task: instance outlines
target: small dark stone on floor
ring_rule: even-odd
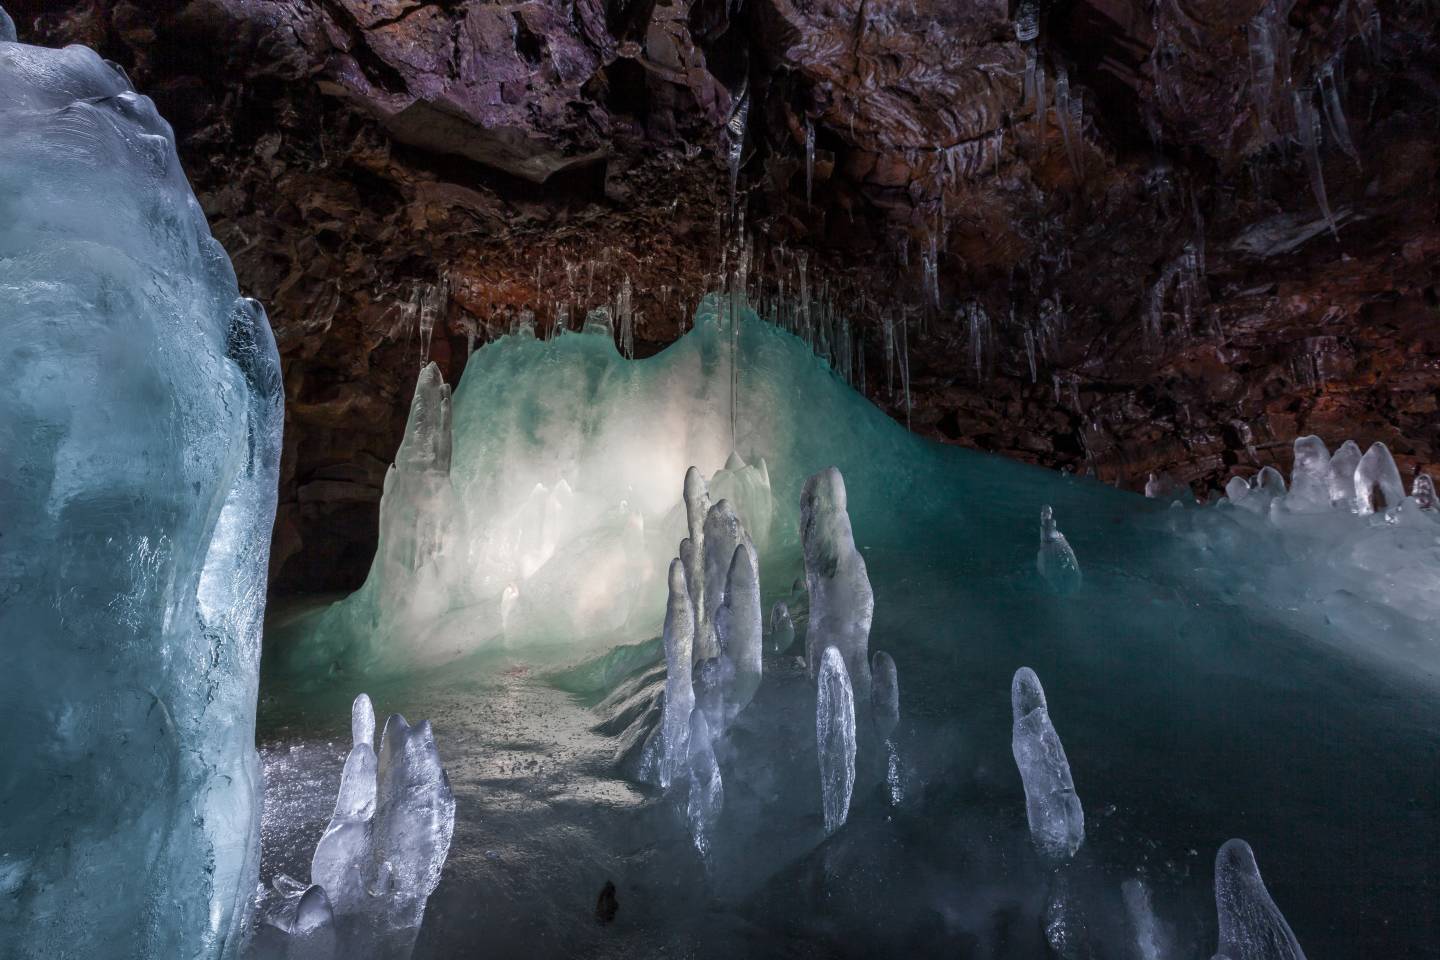
[[[595,919],[603,925],[613,921],[618,911],[619,905],[616,893],[616,888],[613,881],[607,881],[600,892],[595,909]]]

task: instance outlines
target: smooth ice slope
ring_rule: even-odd
[[[239,295],[230,263],[208,228],[182,172],[169,127],[118,71],[83,46],[54,51],[12,42],[9,18],[0,17],[0,484],[0,628],[5,656],[0,693],[7,717],[0,743],[0,953],[11,958],[233,956],[257,873],[260,776],[253,736],[261,620],[280,440],[282,399],[276,350],[263,309]]]

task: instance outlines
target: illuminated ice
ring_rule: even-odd
[[[239,948],[258,871],[260,769],[254,741],[260,638],[280,444],[282,393],[278,358],[265,312],[240,295],[230,262],[209,229],[181,168],[170,127],[117,69],[83,46],[53,50],[16,43],[13,20],[0,14],[0,451],[0,626],[7,666],[0,676],[0,701],[7,711],[0,792],[0,954],[17,957],[232,957]]]
[[[1084,815],[1073,781],[1067,757],[1049,716],[1045,695],[1038,678],[1030,668],[1022,667],[1014,675],[1011,691],[1013,727],[1012,750],[1024,787],[1029,828],[1036,847],[1047,857],[1061,861],[1073,856],[1085,840]]]
[[[717,614],[717,632],[723,656],[729,661],[732,674],[725,698],[727,723],[749,704],[760,684],[762,673],[762,623],[759,576],[749,547],[742,543],[734,549],[726,580],[725,598]]]
[[[1355,497],[1355,509],[1357,513],[1363,515],[1399,505],[1405,495],[1401,478],[1394,460],[1385,444],[1376,441],[1365,453],[1356,467],[1354,475]]]
[[[668,599],[663,631],[663,640],[666,663],[666,677],[661,735],[662,758],[659,765],[659,780],[662,787],[667,787],[688,769],[690,717],[695,701],[692,678],[692,650],[694,638],[695,622],[681,560],[672,561],[668,577]]]

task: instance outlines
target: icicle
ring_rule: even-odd
[[[1351,138],[1336,77],[1337,56],[1324,64],[1319,71],[1318,86],[1331,132],[1337,144],[1345,154],[1359,165],[1360,159],[1358,152]]]
[[[1305,163],[1319,207],[1334,236],[1338,239],[1338,228],[1327,198],[1319,153],[1320,131],[1320,119],[1313,105],[1313,90],[1307,88],[1293,92],[1294,114]]]
[[[1083,122],[1083,100],[1071,96],[1067,69],[1063,65],[1057,67],[1055,82],[1055,104],[1057,120],[1071,167],[1077,178],[1081,176],[1081,170],[1079,152],[1079,139]]]
[[[805,152],[806,174],[806,199],[807,207],[811,202],[812,196],[815,153],[815,131],[812,121],[807,117],[805,124]]]
[[[1030,43],[1036,40],[1039,34],[1039,8],[1036,0],[1021,0],[1016,12],[1014,27],[1016,39],[1022,43]]]
[[[732,214],[735,209],[738,184],[738,175],[743,155],[744,141],[750,104],[748,76],[743,82],[739,93],[734,100],[726,126],[727,136],[727,162],[730,179],[730,207]]]
[[[908,346],[908,319],[903,317],[900,328],[899,361],[907,430],[911,429],[911,410],[910,370]]]
[[[624,276],[617,301],[616,311],[618,320],[620,341],[619,345],[622,356],[630,359],[634,359],[634,340],[633,336],[634,318],[632,303],[633,292],[630,278],[628,274]]]
[[[1037,382],[1037,368],[1035,336],[1033,330],[1027,327],[1024,333],[1025,345],[1030,375],[1031,383],[1034,384]]]
[[[1048,109],[1046,99],[1046,80],[1044,62],[1042,58],[1037,63],[1035,79],[1035,130],[1037,147],[1043,147],[1045,132],[1045,126]]]
[[[1272,120],[1272,109],[1276,64],[1276,39],[1277,25],[1274,21],[1275,14],[1273,2],[1262,9],[1261,13],[1250,20],[1247,28],[1250,66],[1250,85],[1252,101],[1260,126],[1262,143],[1267,144],[1274,141],[1276,134]]]

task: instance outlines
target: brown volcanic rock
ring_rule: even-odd
[[[716,276],[727,191],[725,121],[749,97],[739,197],[757,240],[754,276],[771,291],[781,270],[794,291],[795,250],[809,250],[811,290],[827,290],[863,333],[870,396],[905,419],[884,371],[880,318],[908,318],[914,430],[1140,488],[1153,470],[1208,489],[1269,462],[1285,466],[1296,435],[1387,441],[1405,472],[1440,464],[1437,179],[1437,20],[1422,0],[1297,0],[1283,19],[1258,0],[1074,0],[1039,4],[1039,41],[1019,42],[1011,3],[853,0],[573,0],[186,0],[8,0],[25,40],[88,43],[124,66],[174,123],[188,174],[247,291],[267,304],[281,349],[290,404],[273,568],[283,589],[353,587],[373,554],[378,496],[423,355],[415,302],[443,280],[448,287],[427,353],[455,380],[472,344],[500,334],[527,308],[547,332],[558,313],[611,300],[626,275],[636,289],[638,353],[659,349]],[[1352,161],[1329,125],[1319,157],[1340,237],[1321,218],[1297,137],[1285,63],[1296,90],[1336,91],[1360,158]],[[1284,38],[1267,101],[1251,44],[1262,25]],[[1062,131],[1055,87],[1064,66],[1077,125]],[[1026,77],[1031,60],[1044,70],[1047,110],[1042,119]],[[806,203],[806,128],[814,131],[814,187]],[[1190,280],[1185,257],[1205,261]]]

